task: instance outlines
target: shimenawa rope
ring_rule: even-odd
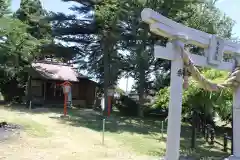
[[[181,55],[183,60],[184,66],[184,87],[185,89],[188,85],[188,78],[191,75],[195,81],[199,82],[199,83],[202,88],[207,90],[210,91],[218,91],[223,89],[227,87],[230,87],[234,89],[240,86],[240,68],[239,63],[236,58],[235,60],[235,64],[232,71],[228,77],[224,82],[225,83],[217,84],[212,82],[204,77],[200,72],[197,67],[195,67],[190,57],[188,52],[184,49],[184,47],[179,45],[179,46],[181,50]],[[190,75],[189,74],[190,72]]]

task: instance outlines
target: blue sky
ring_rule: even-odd
[[[60,12],[69,13],[71,12],[68,8],[72,6],[72,5],[76,3],[72,2],[70,2],[66,3],[65,1],[65,3],[60,0],[39,0],[41,1],[44,8],[50,11],[56,12]],[[14,11],[18,9],[20,4],[20,0],[12,0],[12,10]]]
[[[235,20],[236,23],[233,29],[233,32],[235,36],[239,36],[240,38],[240,8],[239,10],[240,4],[240,0],[219,0],[216,5],[216,6],[234,20]],[[71,12],[68,8],[74,4],[74,2],[68,3],[61,2],[61,0],[41,0],[42,4],[44,8],[50,11],[57,12],[71,13]],[[19,8],[20,0],[12,0],[12,10],[14,11]],[[124,91],[126,88],[126,78],[125,80],[124,78],[119,81],[119,87],[123,89]],[[130,89],[134,82],[132,79],[129,79],[128,84],[128,89],[129,87]]]

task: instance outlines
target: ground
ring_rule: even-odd
[[[89,160],[118,160],[123,159],[146,160],[154,160],[165,154],[165,145],[166,137],[165,130],[162,138],[161,129],[161,122],[154,120],[142,120],[131,118],[113,116],[107,121],[106,125],[105,144],[102,145],[101,125],[102,126],[101,116],[91,110],[69,110],[69,118],[63,119],[59,118],[61,114],[59,109],[43,110],[39,110],[29,111],[25,109],[13,108],[12,109],[0,107],[0,121],[5,121],[23,126],[23,128],[16,134],[7,139],[1,140],[0,151],[0,159],[13,160],[17,159],[32,160],[36,159],[49,160],[63,160],[67,159],[76,160]],[[190,143],[189,127],[184,126],[182,130],[181,147],[181,155],[191,155],[198,159],[205,157],[213,157],[221,159],[222,157],[226,157],[229,153],[221,152],[222,146],[210,146],[201,139],[198,139],[197,144],[197,151],[192,151],[189,149]]]

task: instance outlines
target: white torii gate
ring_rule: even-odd
[[[182,106],[183,78],[177,73],[183,69],[183,63],[180,52],[180,48],[185,44],[192,44],[204,48],[205,55],[203,56],[192,54],[189,55],[194,65],[198,66],[214,68],[220,70],[232,71],[235,62],[223,62],[223,55],[228,53],[230,54],[234,54],[239,61],[240,59],[240,45],[229,41],[224,40],[214,35],[209,34],[192,28],[187,27],[183,25],[173,21],[165,17],[149,8],[145,8],[141,14],[142,20],[150,25],[150,31],[158,35],[171,39],[173,43],[168,43],[166,47],[155,45],[154,51],[155,57],[164,59],[171,60],[171,71],[170,94],[169,110],[168,117],[167,140],[166,153],[165,160],[178,160],[179,158],[180,139],[181,123],[181,116]],[[233,136],[234,140],[233,145],[233,155],[228,158],[231,160],[240,160],[240,133],[236,133],[240,131],[240,85],[235,91],[233,98],[233,121],[236,123],[233,123]]]

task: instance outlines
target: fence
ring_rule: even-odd
[[[232,139],[230,136],[229,137],[227,133],[224,133],[223,138],[223,144],[222,144],[219,142],[215,140],[215,134],[216,136],[214,128],[211,125],[207,124],[209,125],[205,125],[203,129],[202,127],[202,131],[204,135],[204,137],[206,141],[207,142],[211,145],[214,145],[215,143],[221,146],[223,146],[223,150],[224,152],[228,152],[228,150],[231,150],[231,153],[233,153],[233,148],[231,147],[232,148],[228,148],[228,144],[230,140],[230,144]]]

